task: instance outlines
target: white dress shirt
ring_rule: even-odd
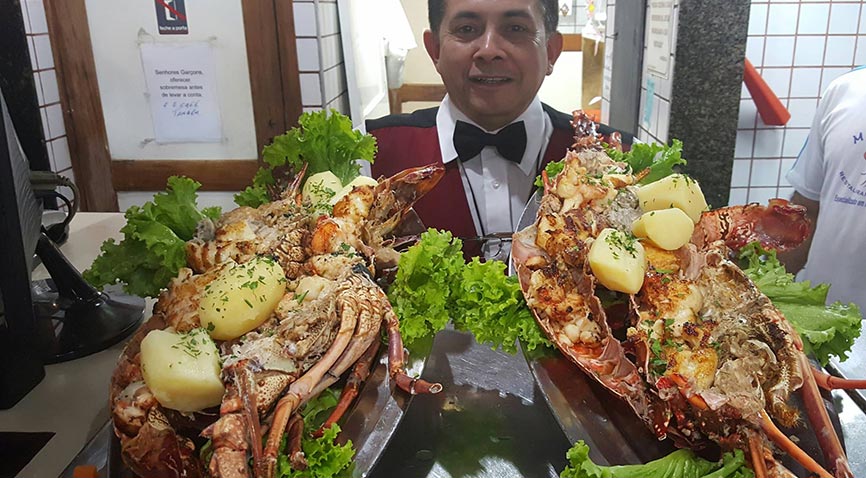
[[[521,162],[517,164],[502,157],[494,146],[485,146],[478,156],[460,163],[463,186],[476,229],[479,235],[514,232],[526,203],[533,189],[533,183],[539,171],[539,165],[553,130],[552,120],[543,110],[540,100],[536,97],[529,106],[514,122],[523,121],[526,129],[527,145]],[[457,120],[463,121],[485,130],[456,108],[446,94],[439,108],[436,121],[443,163],[459,160],[452,140]],[[488,254],[502,260],[502,253],[496,254],[498,245]],[[494,134],[500,130],[486,132]]]

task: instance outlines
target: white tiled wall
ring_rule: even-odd
[[[63,115],[59,94],[58,84],[48,31],[45,11],[43,0],[20,0],[26,35],[42,121],[43,133],[52,170],[74,180]]]
[[[671,44],[671,56],[670,60],[668,78],[664,79],[648,71],[646,62],[644,61],[641,88],[640,109],[638,127],[638,138],[643,142],[667,143],[670,120],[670,107],[675,57],[679,6],[679,1],[675,0],[671,20],[672,35],[670,40]],[[644,56],[646,56],[650,27],[648,18],[645,30]],[[653,84],[653,92],[651,100],[648,100],[649,86],[650,80]],[[650,108],[647,116],[647,108]]]
[[[645,63],[643,67],[638,128],[637,136],[641,141],[648,142],[666,143],[668,139],[670,116],[670,107],[675,54],[679,7],[679,1],[675,1],[671,27],[673,31],[671,41],[671,57],[668,80],[649,73]],[[607,15],[608,27],[605,35],[606,39],[602,101],[601,119],[603,123],[609,122],[611,72],[613,52],[616,47],[616,36],[613,26],[615,18],[615,0],[607,0]],[[651,99],[647,100],[649,80],[653,82],[653,91]],[[644,41],[644,53],[646,50],[646,41]],[[648,35],[649,26],[645,29]],[[645,114],[649,108],[649,115]]]
[[[560,12],[558,31],[562,33],[572,33],[577,34],[581,33],[582,29],[587,22],[587,0],[559,0]],[[596,6],[603,2],[596,1],[595,4]]]
[[[767,126],[758,116],[754,103],[744,86],[742,92],[730,200],[731,205],[755,201],[762,202],[774,197],[789,197],[794,191],[784,178],[804,144],[821,93],[833,79],[866,61],[866,2],[859,0],[786,0],[782,1],[752,0],[748,34],[747,56],[791,113],[791,118],[785,126]]]
[[[293,0],[294,16],[302,101],[304,111],[313,111],[325,108],[333,108],[344,114],[349,114],[349,109],[344,62],[339,23],[339,14],[336,0]]]

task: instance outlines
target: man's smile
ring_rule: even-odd
[[[508,83],[514,80],[510,79],[512,78],[501,76],[474,76],[469,78],[473,83],[485,85],[498,85]]]

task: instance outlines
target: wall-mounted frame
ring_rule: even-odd
[[[90,211],[117,211],[117,191],[156,191],[164,189],[168,176],[194,173],[203,190],[241,190],[248,184],[257,167],[257,158],[233,158],[229,160],[190,160],[186,159],[154,160],[145,159],[120,161],[112,159],[108,143],[85,0],[45,0],[46,11],[74,174],[81,194],[82,209]],[[254,123],[257,152],[276,135],[295,125],[302,111],[292,4],[291,0],[241,0]]]

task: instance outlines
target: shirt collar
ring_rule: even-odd
[[[539,98],[536,96],[525,111],[513,121],[523,121],[526,129],[527,141],[526,149],[519,166],[526,176],[535,174],[537,161],[540,156],[540,150],[545,139],[543,134],[544,130],[544,112]],[[460,120],[469,123],[482,129],[479,125],[470,119],[451,103],[449,95],[446,95],[438,110],[436,120],[439,141],[443,162],[447,164],[457,158],[457,153],[453,143],[453,137],[456,121]],[[495,130],[488,133],[495,133],[500,130]]]

